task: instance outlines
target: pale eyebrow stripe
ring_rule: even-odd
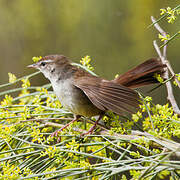
[[[49,59],[45,60],[43,60],[43,62],[50,63],[54,61],[50,59]]]

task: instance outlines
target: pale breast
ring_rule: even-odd
[[[87,117],[89,117],[97,115],[101,113],[101,110],[100,110],[94,106],[90,100],[87,97],[82,90],[76,87],[71,83],[72,81],[71,79],[68,79],[64,80],[60,80],[53,83],[53,88],[55,93],[63,106],[64,107],[73,113],[77,115],[81,115]]]

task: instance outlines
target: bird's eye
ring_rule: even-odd
[[[40,62],[42,63],[39,65],[44,66],[47,64],[45,62]]]

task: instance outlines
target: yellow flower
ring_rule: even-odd
[[[12,105],[13,98],[9,95],[6,94],[4,99],[1,101],[1,105],[3,106],[7,106]]]
[[[43,57],[40,56],[38,57],[34,57],[32,58],[33,62],[37,62]]]
[[[161,13],[159,14],[162,15],[166,13],[166,9],[160,9]]]
[[[23,88],[27,88],[30,87],[30,80],[29,82],[28,78],[23,79],[21,81],[23,82],[22,86]]]
[[[170,39],[170,35],[167,34],[166,36],[159,34],[158,36],[160,40],[161,38],[161,41],[169,40]]]
[[[89,70],[93,71],[94,69],[90,64],[91,59],[90,56],[86,55],[88,56],[86,56],[80,60],[80,63],[84,66],[88,68]]]
[[[14,83],[17,79],[15,75],[9,72],[8,74],[9,78],[9,83]]]

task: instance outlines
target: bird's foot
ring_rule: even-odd
[[[87,135],[91,135],[96,127],[96,124],[94,124],[87,132],[83,133],[80,135],[81,137]]]
[[[57,137],[59,132],[61,132],[65,127],[63,125],[63,127],[55,131],[51,134],[51,137]]]
[[[94,124],[87,132],[83,133],[80,135],[81,137],[89,134],[92,134],[96,127],[96,126],[100,120],[103,116],[105,114],[100,114],[99,118],[96,120]]]
[[[64,131],[62,130],[68,127],[68,126],[78,120],[81,116],[77,115],[76,115],[74,119],[72,121],[65,125],[61,128],[57,130],[51,134],[51,137],[57,137],[59,132]],[[58,138],[57,142],[61,142],[59,141],[62,139]]]

